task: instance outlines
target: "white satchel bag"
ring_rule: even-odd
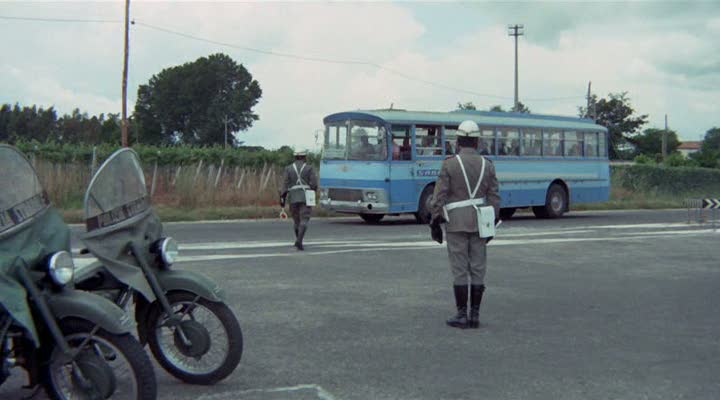
[[[310,189],[306,189],[305,192],[306,206],[307,206],[311,207],[316,206],[316,191]]]
[[[480,207],[476,206],[475,209],[476,209],[478,225],[479,236],[482,238],[487,238],[494,237],[496,232],[495,225],[495,211],[493,206],[484,206]]]

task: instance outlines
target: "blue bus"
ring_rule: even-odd
[[[607,129],[587,119],[531,114],[460,110],[451,112],[421,112],[390,109],[333,113],[324,118],[325,131],[320,173],[320,206],[334,212],[357,214],[368,222],[379,222],[385,215],[414,214],[419,223],[429,222],[429,205],[442,161],[456,153],[457,126],[464,120],[474,120],[481,129],[479,152],[494,162],[500,186],[501,202],[501,218],[509,219],[518,208],[530,207],[538,218],[557,218],[569,211],[571,204],[601,202],[609,200],[609,170]]]

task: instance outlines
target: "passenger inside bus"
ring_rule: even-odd
[[[479,154],[484,155],[491,155],[492,153],[489,143],[486,140],[480,139],[478,150]]]
[[[411,160],[411,153],[410,136],[394,136],[392,146],[392,156],[393,160]]]

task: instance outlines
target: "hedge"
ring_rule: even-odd
[[[277,150],[269,150],[253,148],[246,149],[224,148],[220,146],[206,147],[178,146],[159,146],[135,145],[131,147],[137,152],[143,163],[147,164],[170,165],[176,166],[181,165],[195,164],[202,160],[205,165],[220,164],[223,159],[225,166],[260,167],[267,165],[287,166],[293,159],[293,152],[288,148]],[[91,163],[94,149],[96,149],[97,163],[101,163],[121,146],[105,144],[96,146],[86,145],[28,142],[14,144],[28,156],[34,156],[51,162],[62,163]],[[318,156],[311,154],[309,158],[313,163],[318,164]]]
[[[693,167],[670,167],[651,165],[618,165],[611,167],[611,184],[615,187],[619,187],[630,191],[673,196],[703,196],[720,197],[720,170],[716,169]]]

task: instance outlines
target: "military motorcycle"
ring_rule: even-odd
[[[70,252],[70,231],[60,216],[51,206],[32,165],[24,155],[15,148],[7,145],[0,145],[0,239],[0,384],[4,383],[15,366],[26,369],[30,388],[44,387],[52,399],[124,399],[151,400],[156,398],[156,383],[152,364],[139,343],[131,334],[134,329],[132,320],[114,303],[98,295],[72,289],[74,265]]]
[[[129,311],[133,308],[140,342],[148,345],[153,355],[164,369],[180,380],[194,384],[213,384],[227,377],[239,364],[243,348],[243,340],[240,326],[234,314],[224,302],[224,291],[206,275],[172,268],[178,256],[178,244],[173,238],[164,236],[161,222],[153,211],[147,191],[144,175],[137,154],[131,149],[119,149],[104,162],[92,179],[85,195],[84,208],[87,232],[81,236],[87,251],[99,260],[75,278],[76,288],[101,293]]]

